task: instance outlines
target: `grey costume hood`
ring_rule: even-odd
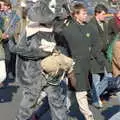
[[[58,26],[61,26],[58,24],[62,24],[65,22],[63,22],[66,17],[67,19],[68,13],[65,7],[63,6],[69,6],[70,2],[67,0],[37,0],[36,2],[32,1],[28,1],[28,0],[26,2],[27,13],[27,17],[29,22],[26,23],[29,23],[27,28],[27,32],[28,30],[31,36],[33,33],[32,31],[36,31],[36,32],[40,31],[40,24],[50,25],[51,28],[51,25],[54,26],[54,30],[59,31]],[[34,29],[35,30],[31,30],[33,29],[33,27],[30,26],[34,26]]]
[[[68,1],[66,0],[38,0],[28,11],[28,17],[31,21],[35,21],[37,22],[46,24],[47,22],[47,24],[52,22],[55,18],[59,18],[58,17],[63,19],[67,17],[67,12],[63,6],[66,5],[68,5]]]

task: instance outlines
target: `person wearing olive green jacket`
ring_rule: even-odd
[[[7,36],[4,32],[3,34],[1,29],[0,31],[0,87],[4,86],[3,85],[2,82],[5,80],[6,76],[6,71],[5,58],[5,54],[2,42],[4,39],[8,38],[8,34]]]
[[[5,20],[2,15],[2,14],[6,9],[6,5],[10,4],[10,1],[8,0],[0,0],[0,7],[1,5],[0,12],[1,13],[0,20],[0,87],[3,87],[3,82],[6,78],[6,66],[5,59],[6,61],[5,57],[6,59],[5,54],[5,50],[3,45],[3,41],[7,39],[9,35],[6,34],[4,29],[5,25],[4,27],[5,23]]]

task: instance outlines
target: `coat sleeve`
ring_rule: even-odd
[[[63,54],[68,55],[66,56],[71,56],[71,54],[68,42],[65,37],[63,32],[65,31],[61,31],[59,34],[56,34],[55,38],[56,36],[56,41],[57,45]]]
[[[27,42],[26,37],[27,36],[23,35],[19,42],[19,43],[16,44],[12,41],[14,40],[9,40],[9,48],[11,52],[21,56],[27,59],[33,59],[31,60],[43,58],[49,55],[51,53],[45,52],[41,49],[39,47],[35,41],[36,40],[32,41],[28,41]],[[33,45],[34,43],[34,47]]]
[[[104,60],[105,61],[104,53],[102,52],[98,43],[98,39],[100,39],[96,36],[99,36],[96,34],[98,34],[96,30],[95,31],[94,27],[91,26],[90,29],[91,27],[90,31],[91,29],[91,60],[92,58],[97,59],[95,60],[99,63],[97,64],[103,65],[105,64]]]

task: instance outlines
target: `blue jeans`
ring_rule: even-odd
[[[107,80],[111,77],[112,77],[112,74],[111,73],[107,73],[106,70],[104,73],[96,74],[92,74],[92,95],[93,103],[97,104],[99,104],[97,105],[102,104],[100,98],[100,94],[97,90],[97,87],[96,87],[100,82],[101,81],[106,79]],[[108,84],[107,81],[105,82]],[[101,87],[103,87],[102,85]],[[107,87],[107,86],[106,85],[106,87]],[[99,93],[99,94],[98,95],[98,93]]]
[[[98,104],[99,104],[100,99],[98,93],[97,95],[96,86],[99,82],[100,80],[100,75],[98,74],[92,74],[92,99],[93,103]]]
[[[120,112],[117,113],[110,118],[109,120],[119,120],[120,118]]]

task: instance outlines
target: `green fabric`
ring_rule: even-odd
[[[5,53],[2,42],[2,31],[0,29],[0,60],[4,60],[5,58]]]
[[[113,53],[113,48],[116,41],[120,39],[118,39],[119,37],[119,35],[117,35],[110,45],[109,44],[106,54],[107,52],[107,58],[111,64],[112,61]]]
[[[0,42],[0,60],[4,60],[5,58],[5,52],[2,44]]]
[[[3,30],[4,22],[4,18],[0,17],[0,30]]]
[[[2,40],[2,31],[0,29],[0,43]]]
[[[2,41],[3,39],[2,40],[2,35],[4,23],[4,19],[0,17],[0,60],[4,60],[5,58],[5,53]]]

